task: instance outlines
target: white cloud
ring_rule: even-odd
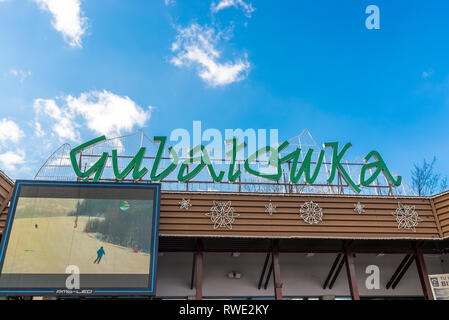
[[[61,141],[71,140],[72,141],[79,141],[81,135],[79,130],[86,127],[97,134],[105,135],[109,138],[121,135],[132,130],[136,126],[144,126],[151,116],[151,105],[146,111],[127,96],[120,96],[105,90],[103,91],[92,91],[87,93],[83,93],[78,97],[74,97],[70,95],[60,98],[61,102],[59,106],[54,99],[36,99],[34,103],[34,108],[36,113],[35,126],[35,132],[43,132],[42,127],[42,122],[52,120],[47,124]],[[39,116],[45,115],[44,120]]]
[[[43,130],[41,125],[39,121],[35,121],[34,123],[35,131],[35,135],[38,137],[43,137],[45,135],[45,131]]]
[[[42,10],[49,11],[53,16],[52,26],[59,32],[63,34],[64,38],[69,44],[70,46],[77,47],[82,47],[81,38],[84,34],[87,28],[87,18],[82,16],[80,0],[33,0],[39,5]]]
[[[166,6],[173,5],[177,2],[174,0],[164,0],[164,2]]]
[[[53,99],[39,99],[34,100],[34,106],[35,112],[37,117],[41,114],[45,115],[48,119],[52,119],[53,124],[51,126],[52,129],[61,140],[70,140],[75,141],[79,140],[80,135],[77,129],[78,126],[75,121],[75,115],[70,112],[67,108],[60,108]],[[37,118],[35,123],[37,124],[35,128],[36,131],[42,130],[41,125]]]
[[[103,92],[95,91],[87,93],[83,93],[77,98],[70,96],[67,97],[67,104],[69,109],[73,112],[82,116],[85,120],[89,129],[100,134],[103,134],[109,137],[121,135],[124,132],[128,132],[132,130],[134,126],[144,126],[146,122],[150,119],[152,107],[150,105],[146,111],[139,106],[127,96],[120,96],[104,90]]]
[[[25,155],[23,151],[22,150],[18,150],[17,152],[10,151],[0,154],[0,160],[1,168],[5,170],[6,171],[13,171],[17,170],[17,166],[22,164],[25,163]]]
[[[221,86],[245,79],[250,66],[246,54],[241,58],[234,61],[230,61],[223,63],[217,62],[220,57],[220,53],[216,48],[218,41],[222,38],[222,34],[217,34],[213,28],[203,27],[195,23],[184,29],[179,28],[176,41],[172,43],[172,52],[178,54],[171,59],[171,63],[178,67],[194,65],[197,68],[199,76],[211,86]]]
[[[31,73],[30,71],[26,71],[18,69],[11,69],[10,72],[10,74],[18,78],[21,83],[23,83],[25,79],[31,75]]]
[[[19,140],[24,134],[20,127],[13,121],[4,118],[0,120],[0,142],[3,143],[10,141],[10,142],[17,143]]]
[[[251,3],[246,3],[245,1],[241,0],[222,0],[217,3],[218,4],[212,3],[211,7],[212,13],[216,13],[224,9],[232,7],[236,8],[240,8],[244,12],[247,17],[251,17],[251,13],[255,11],[255,9],[253,8]]]

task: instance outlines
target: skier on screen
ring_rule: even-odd
[[[104,254],[105,256],[105,252],[103,248],[104,247],[100,247],[99,251],[98,249],[97,252],[97,257],[93,263],[95,264],[95,263],[99,264],[103,256]]]

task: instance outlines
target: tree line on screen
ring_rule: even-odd
[[[92,217],[88,221],[83,231],[89,233],[95,233],[98,238],[102,241],[130,248],[134,250],[136,249],[140,252],[150,252],[151,247],[152,208],[142,206],[130,205],[129,209],[125,210],[119,208],[125,202],[122,200],[110,200],[86,199],[77,203],[76,210],[69,215],[72,216],[85,216]]]

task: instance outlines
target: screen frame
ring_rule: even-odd
[[[114,296],[121,296],[136,295],[151,296],[156,294],[157,274],[158,242],[159,238],[160,194],[161,185],[157,183],[136,183],[114,182],[91,182],[59,181],[27,180],[16,180],[10,204],[10,208],[7,221],[0,244],[0,276],[1,276],[13,222],[15,215],[17,201],[19,197],[20,189],[22,185],[72,186],[82,186],[90,188],[98,187],[115,189],[124,187],[131,188],[147,188],[154,191],[154,200],[152,222],[151,247],[152,257],[150,261],[149,277],[149,287],[144,290],[141,288],[108,288],[107,290],[103,288],[99,289],[91,288],[70,289],[64,288],[14,288],[0,289],[0,296],[45,296],[49,295],[58,296],[87,296],[91,295]]]

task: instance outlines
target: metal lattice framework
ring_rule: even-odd
[[[207,170],[203,170],[192,179],[186,182],[178,182],[176,169],[161,181],[163,190],[192,191],[249,192],[272,193],[338,194],[352,194],[353,192],[339,173],[331,184],[327,182],[330,174],[332,157],[331,150],[324,149],[325,153],[318,177],[313,184],[306,184],[303,175],[297,183],[290,183],[289,176],[291,162],[282,163],[283,175],[279,181],[264,180],[250,175],[243,170],[243,160],[236,160],[236,168],[242,172],[239,178],[234,182],[222,181],[224,182],[213,182]],[[109,156],[100,181],[116,181],[113,173],[111,157],[113,148],[118,151],[118,165],[120,169],[124,169],[141,147],[146,147],[146,155],[143,160],[142,167],[152,168],[159,145],[151,140],[143,131],[140,130],[132,134],[109,139],[101,143],[84,150],[78,157],[78,164],[83,171],[87,169],[98,160],[103,152],[107,152]],[[70,161],[70,155],[71,145],[63,144],[48,158],[35,175],[34,179],[39,180],[72,181],[77,179]],[[382,174],[371,186],[363,187],[360,194],[367,195],[416,196],[415,192],[408,184],[403,181],[400,187],[391,186],[388,181]],[[301,166],[308,148],[314,150],[311,163],[313,172],[317,161],[319,153],[322,149],[315,141],[306,128],[301,134],[289,140],[289,145],[281,154],[292,152],[297,148],[301,149],[299,160]],[[353,181],[359,181],[359,173],[361,168],[365,163],[360,156],[352,161],[345,159],[341,162]],[[229,159],[217,159],[210,157],[215,169],[225,171],[229,170]],[[163,170],[172,162],[166,146],[159,165],[159,170]],[[269,172],[267,161],[259,160],[255,163],[251,164],[251,168]],[[140,182],[150,182],[149,174],[147,173]],[[180,157],[180,162],[187,158]],[[176,150],[180,155],[182,150]]]

